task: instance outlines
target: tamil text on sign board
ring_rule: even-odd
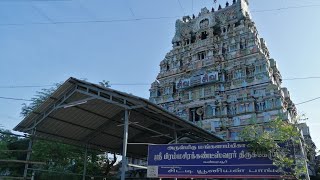
[[[281,174],[276,166],[273,165],[272,158],[273,154],[269,154],[249,151],[247,147],[248,144],[243,142],[223,142],[221,143],[191,144],[179,144],[157,145],[150,145],[148,152],[148,177],[167,178],[173,177],[190,178],[279,178]]]

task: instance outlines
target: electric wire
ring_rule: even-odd
[[[39,22],[21,23],[0,23],[0,26],[15,26],[34,25],[42,25],[61,24],[80,24],[99,23],[106,23],[125,22],[131,22],[136,21],[151,20],[170,19],[182,18],[180,14],[179,16],[173,16],[155,17],[135,18],[124,19],[120,19],[100,20],[94,20],[74,21],[54,21],[47,16],[47,19],[49,18],[52,21],[48,22]],[[268,12],[286,10],[291,9],[295,9],[313,7],[320,7],[320,5],[305,5],[303,6],[293,6],[280,8],[274,9],[257,10],[253,10],[250,12],[255,13]],[[180,7],[183,11],[185,15],[185,13],[184,9],[180,1],[181,0],[178,0]],[[45,12],[41,12],[37,11],[40,13],[44,16],[46,16],[44,13]],[[56,1],[54,0],[43,0],[44,1]],[[42,0],[38,0],[38,1],[42,1]],[[32,0],[35,1],[37,0]]]
[[[120,19],[101,20],[93,20],[75,21],[60,21],[44,22],[40,22],[22,23],[0,23],[0,26],[19,26],[36,25],[48,25],[57,24],[55,25],[62,24],[81,24],[100,23],[108,23],[127,22],[140,21],[149,20],[153,20],[170,19],[174,19],[182,17],[180,16],[165,16],[161,17],[154,17],[138,18]]]
[[[296,6],[292,6],[279,8],[273,9],[257,10],[252,10],[251,13],[255,13],[268,12],[278,11],[292,9],[308,8],[311,7],[320,7],[320,5],[314,4],[316,5],[310,5]]]
[[[0,0],[0,4],[2,2],[8,2],[12,3],[21,2],[54,2],[69,1],[73,1],[71,0]]]
[[[49,87],[53,87],[57,85],[55,84],[48,84],[46,85],[14,85],[4,86],[0,86],[0,89],[20,88],[32,88]],[[111,86],[147,86],[151,85],[151,83],[110,83]],[[289,78],[281,79],[284,81],[303,80],[314,79],[320,79],[320,76],[312,76],[310,77],[303,77]]]
[[[0,97],[0,99],[10,100],[21,101],[34,101],[32,100],[20,98],[6,97]],[[315,101],[316,100],[320,99],[320,97],[318,97],[308,100],[298,103],[295,103],[296,106],[304,104]]]
[[[299,78],[301,77],[296,78],[292,78],[282,79],[283,80],[289,81],[294,80],[299,80],[312,79],[319,79],[320,77],[318,76],[314,76],[316,77],[303,77]]]
[[[19,101],[34,101],[32,100],[20,98],[6,97],[4,97],[0,96],[0,99],[12,100]]]
[[[312,99],[302,102],[294,104],[297,105],[295,106],[308,103],[316,100],[320,99],[320,97],[317,97]]]
[[[16,89],[21,88],[34,88],[49,87],[53,87],[57,86],[56,84],[53,84],[49,85],[20,85],[22,86],[18,85],[2,86],[0,86],[0,89],[13,89],[18,88]],[[151,83],[110,83],[110,86],[147,86],[151,85]]]
[[[5,86],[0,86],[0,89],[6,89],[9,88],[7,89],[12,88],[32,88],[47,87],[52,87],[57,85],[53,84],[51,85],[20,85],[22,86],[17,85]]]
[[[0,97],[0,99],[10,100],[21,101],[34,101],[32,100],[20,98],[6,97]],[[299,103],[295,103],[296,106],[304,104],[315,101],[316,100],[320,99],[320,97],[315,97],[317,98],[310,99]]]

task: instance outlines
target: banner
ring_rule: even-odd
[[[243,142],[223,142],[221,143],[193,144],[180,144],[158,145],[149,145],[148,154],[148,167],[147,176],[151,178],[280,178],[281,174],[276,166],[274,166],[271,159],[272,159],[273,154],[268,154],[252,152],[248,151],[247,143]]]

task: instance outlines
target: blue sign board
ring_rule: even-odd
[[[224,142],[220,143],[194,144],[178,144],[156,145],[149,145],[148,154],[148,177],[163,178],[279,178],[281,174],[276,166],[273,165],[272,160],[272,154],[265,154],[248,151],[247,143],[243,142]]]

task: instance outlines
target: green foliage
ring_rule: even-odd
[[[81,148],[70,145],[57,142],[51,142],[42,140],[38,140],[34,143],[33,148],[34,150],[32,154],[32,160],[42,162],[46,162],[46,166],[38,166],[33,168],[40,168],[44,170],[56,171],[62,173],[82,173],[84,164],[83,165],[84,159],[84,148]],[[88,151],[87,162],[88,160],[87,167],[87,174],[102,174],[98,162],[99,158],[98,155],[102,153],[95,151]]]
[[[20,114],[23,118],[24,117],[28,116],[31,112],[39,107],[44,101],[50,97],[50,96],[57,88],[61,86],[61,83],[56,83],[55,86],[48,89],[42,89],[39,91],[37,91],[35,97],[31,98],[32,102],[29,104],[24,103],[22,104],[22,108]]]
[[[296,177],[297,179],[301,179],[300,174],[306,174],[307,169],[306,168],[304,159],[291,156],[289,148],[280,147],[279,144],[290,144],[290,146],[294,148],[294,151],[296,151],[297,147],[301,147],[300,144],[300,139],[301,135],[296,125],[298,122],[297,120],[293,121],[295,123],[289,123],[279,118],[269,122],[267,125],[263,125],[263,127],[259,124],[253,121],[250,125],[245,127],[240,134],[242,140],[250,142],[248,146],[252,152],[261,152],[269,154],[273,154],[273,162],[279,169],[285,175],[290,175]],[[297,149],[301,152],[300,148]],[[288,167],[290,169],[288,172]]]
[[[81,148],[77,148],[72,146],[56,142],[50,142],[42,140],[37,140],[33,145],[33,149],[32,158],[34,161],[47,162],[46,169],[63,170],[61,167],[66,167],[72,163],[71,160],[79,158],[81,158],[81,154],[84,154],[81,152]]]
[[[108,87],[107,88],[111,87],[110,82],[111,81],[102,80],[104,81],[99,82],[99,86],[100,85],[104,87]]]
[[[273,149],[278,147],[276,143],[282,143],[295,139],[291,137],[300,137],[300,134],[295,125],[284,121],[279,118],[277,118],[266,125],[263,130],[262,126],[256,123],[252,123],[252,125],[247,126],[241,131],[240,136],[244,141],[248,141],[251,142],[250,145],[253,149],[263,151],[268,151],[273,150]]]
[[[83,148],[57,142],[41,140],[35,140],[33,146],[31,161],[43,162],[47,165],[30,165],[29,168],[38,169],[41,171],[36,171],[35,175],[36,179],[81,179],[84,165],[84,153],[85,149]],[[12,135],[10,131],[1,131],[0,136],[0,152],[0,159],[7,160],[25,160],[27,152],[10,152],[6,150],[26,150],[30,139],[22,138],[18,138]],[[98,151],[88,150],[87,157],[87,174],[104,177],[108,176],[109,172],[113,166],[116,160],[112,161],[106,156],[100,155],[104,153]],[[18,163],[0,163],[0,175],[22,176],[24,169],[24,164]]]
[[[24,152],[10,152],[10,150],[24,149],[24,151],[27,147],[27,143],[26,139],[21,138],[17,138],[17,137],[12,135],[10,131],[6,130],[0,129],[0,159],[5,160],[25,160],[26,158],[26,153]],[[24,164],[20,164],[8,162],[6,163],[0,163],[0,177],[1,175],[20,176],[23,172],[24,168]]]
[[[44,101],[50,97],[50,95],[62,85],[62,83],[57,83],[53,86],[55,87],[47,88],[49,89],[44,88],[39,91],[37,91],[35,96],[30,100],[33,101],[29,104],[24,103],[22,104],[22,108],[20,114],[23,118],[24,117],[28,116],[31,112],[39,107]],[[104,80],[100,82],[99,81],[99,85],[106,87],[111,87],[110,82],[105,80]],[[85,80],[87,79],[82,79]]]

